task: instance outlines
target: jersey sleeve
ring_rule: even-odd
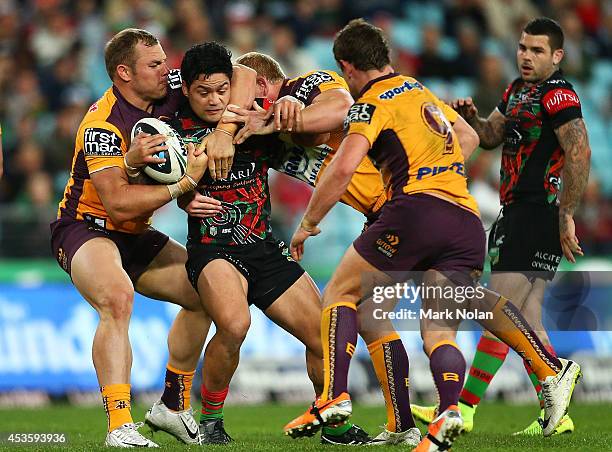
[[[294,79],[288,83],[292,83],[291,94],[306,105],[310,105],[318,95],[325,91],[333,89],[342,89],[349,90],[348,86],[345,81],[340,75],[333,71],[315,71]]]
[[[369,142],[371,147],[381,132],[391,126],[392,118],[389,112],[379,104],[368,103],[365,99],[363,101],[356,103],[349,109],[345,122],[345,130],[347,135],[354,133],[363,135]]]
[[[543,109],[550,120],[553,127],[555,129],[568,122],[574,119],[582,118],[581,105],[580,100],[577,94],[570,84],[566,83],[561,85],[553,85],[549,87],[544,92],[541,100]]]
[[[512,82],[511,82],[506,89],[503,94],[501,99],[498,104],[496,108],[503,114],[505,115],[508,102],[514,86],[516,80]]]
[[[127,149],[127,144],[125,140],[117,127],[105,121],[92,121],[82,125],[79,131],[78,139],[83,151],[89,174],[111,167],[124,167],[123,156]]]

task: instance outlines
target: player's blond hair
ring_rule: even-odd
[[[236,61],[236,63],[246,66],[256,71],[258,75],[262,76],[272,83],[276,83],[285,79],[286,77],[279,63],[269,55],[257,52],[249,52],[239,57]]]

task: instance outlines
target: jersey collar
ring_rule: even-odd
[[[186,130],[208,128],[214,129],[218,125],[214,123],[205,122],[195,114],[189,105],[189,104],[186,100],[182,104],[178,111],[177,116],[181,122],[182,127]]]
[[[380,81],[395,77],[400,75],[399,73],[395,72],[370,80],[364,87],[363,87],[358,96],[358,99],[362,97],[365,93],[368,90],[376,83]]]

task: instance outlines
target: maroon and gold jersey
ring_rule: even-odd
[[[561,184],[561,174],[564,163],[564,152],[559,143],[554,130],[569,121],[582,117],[580,101],[571,84],[557,70],[550,78],[535,85],[529,85],[519,78],[510,84],[497,108],[506,117],[501,169],[500,201],[504,205],[519,201],[542,204],[556,204]]]
[[[303,146],[292,143],[290,134],[280,134],[285,147],[281,157],[272,167],[277,170],[307,183],[312,186],[316,185],[338,149],[344,134],[343,129],[331,133],[330,139],[323,145],[312,147]],[[386,199],[381,174],[374,166],[367,156],[360,164],[340,201],[366,215],[378,210],[384,203]],[[304,75],[284,82],[279,93],[279,98],[290,95],[302,101],[306,106],[311,105],[320,93],[333,89],[342,89],[348,92],[349,88],[344,79],[334,71],[320,70],[310,72]]]
[[[91,180],[91,174],[112,167],[124,168],[124,155],[130,146],[130,134],[134,124],[140,119],[148,117],[173,116],[182,95],[180,90],[181,80],[179,71],[171,71],[168,77],[169,81],[168,96],[154,106],[151,113],[140,109],[129,103],[114,86],[108,89],[101,98],[92,105],[80,124],[76,137],[71,173],[58,209],[58,219],[86,220],[94,223],[100,228],[128,233],[140,233],[150,225],[150,218],[139,218],[119,224],[114,223],[107,212]]]
[[[393,73],[370,81],[363,89],[358,100],[349,110],[345,123],[347,134],[357,133],[365,137],[370,145],[369,156],[382,173],[384,182],[392,196],[399,194],[431,193],[454,202],[478,215],[477,203],[468,191],[465,173],[464,160],[458,139],[452,127],[457,118],[457,113],[441,101],[416,79]]]

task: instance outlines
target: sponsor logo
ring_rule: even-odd
[[[191,439],[196,439],[197,435],[198,435],[198,431],[197,426],[195,429],[191,429],[190,427],[185,421],[182,416],[178,416],[181,421],[188,435]]]
[[[314,147],[304,147],[291,144],[286,144],[284,152],[285,156],[275,169],[297,179],[301,180],[312,186],[314,186],[322,166],[327,156],[333,149],[326,145],[322,145]]]
[[[290,253],[290,251],[288,247],[284,246],[284,242],[280,242],[279,247],[281,250],[281,254],[288,260],[286,261],[295,262]]]
[[[565,109],[573,107],[580,107],[580,101],[576,93],[571,90],[564,88],[558,88],[546,93],[542,101],[547,112],[553,114]]]
[[[424,166],[419,168],[417,174],[417,180],[421,180],[427,177],[434,176],[442,173],[447,171],[451,171],[461,176],[465,177],[465,173],[464,164],[459,162],[455,162],[447,166],[436,166],[430,167]]]
[[[62,268],[66,271],[68,270],[68,263],[67,261],[68,257],[63,248],[59,248],[58,253],[58,261]]]
[[[535,254],[531,264],[532,268],[542,271],[556,271],[559,264],[562,256],[542,251],[537,251]]]
[[[446,372],[442,374],[444,382],[445,381],[452,381],[459,382],[459,375],[456,373],[448,372]]]
[[[101,218],[93,216],[89,214],[84,214],[84,219],[95,226],[100,227],[98,228],[106,229],[106,219]]]
[[[392,258],[397,252],[399,248],[400,240],[399,236],[394,231],[389,231],[382,234],[377,240],[375,245],[377,250],[389,258]]]
[[[92,104],[89,109],[88,112],[93,112],[97,111],[98,107],[98,103],[96,102]]]
[[[98,128],[86,128],[84,134],[84,152],[86,156],[105,157],[122,157],[123,155],[121,148],[122,140],[115,132],[106,129]]]
[[[370,124],[374,113],[376,108],[374,105],[366,103],[355,103],[349,110],[345,122],[345,127],[352,123],[365,123]]]
[[[333,77],[329,74],[321,71],[318,71],[307,76],[302,82],[295,94],[295,97],[303,101],[306,101],[314,89],[321,84],[325,82],[333,81]]]
[[[413,89],[418,89],[423,90],[423,86],[418,82],[411,82],[407,80],[401,85],[390,89],[379,95],[379,99],[384,100],[389,100],[393,99],[396,95],[400,95]]]
[[[255,162],[251,162],[247,168],[241,169],[235,171],[231,171],[228,178],[222,180],[229,181],[235,181],[249,178],[253,176],[255,172],[256,166]]]
[[[180,70],[176,69],[170,71],[167,77],[168,77],[168,83],[171,89],[177,89],[181,88],[182,82],[182,80]]]

